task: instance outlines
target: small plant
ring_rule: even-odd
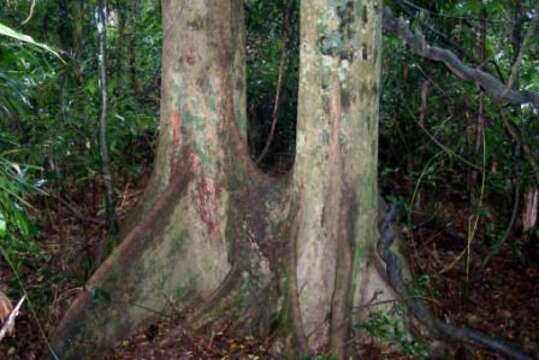
[[[424,274],[417,277],[413,283],[413,286],[410,287],[414,295],[420,297],[433,297],[434,290],[433,289],[431,276],[427,274]]]
[[[374,311],[369,316],[369,318],[366,323],[360,325],[361,328],[365,329],[370,336],[379,340],[385,343],[394,343],[400,346],[404,354],[424,358],[429,357],[429,350],[427,345],[422,342],[410,339],[404,331],[404,328],[399,317],[395,312],[400,312],[397,308],[392,312]]]
[[[97,302],[109,302],[111,299],[111,294],[105,289],[100,287],[96,287],[91,291],[91,295],[92,299],[93,300]]]
[[[14,254],[19,254],[17,257],[13,256],[14,260],[21,258],[20,254],[36,255],[38,251],[37,247],[32,238],[36,231],[34,226],[29,218],[25,208],[30,207],[30,204],[25,200],[29,195],[39,190],[38,184],[34,184],[30,175],[32,168],[11,162],[4,158],[0,158],[0,246],[4,257]]]

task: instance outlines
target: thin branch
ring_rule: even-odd
[[[417,34],[411,31],[409,24],[405,20],[395,17],[389,7],[384,8],[383,26],[384,32],[395,36],[402,40],[417,55],[436,61],[444,63],[449,70],[461,79],[472,82],[476,84],[486,91],[487,95],[496,101],[502,101],[516,105],[520,105],[529,103],[533,105],[536,110],[539,111],[539,91],[525,90],[518,90],[512,89],[505,91],[506,85],[493,75],[479,69],[469,66],[463,62],[452,52],[446,49],[429,45],[422,34]]]
[[[283,80],[284,67],[287,62],[287,55],[290,27],[290,20],[293,9],[294,0],[289,0],[283,23],[283,49],[280,60],[279,70],[276,88],[276,91],[272,116],[272,122],[270,130],[263,149],[256,160],[257,164],[261,162],[267,154],[273,140],[278,116],[278,112]]]
[[[117,228],[117,219],[114,207],[114,198],[112,178],[110,167],[110,160],[107,143],[108,109],[107,78],[106,45],[107,0],[99,0],[97,5],[96,14],[96,18],[98,34],[98,47],[97,52],[99,72],[99,80],[101,99],[101,105],[99,123],[99,138],[102,167],[102,174],[106,192],[105,196],[106,218],[108,230],[113,233]]]
[[[445,43],[450,46],[463,56],[467,61],[473,62],[477,62],[472,55],[468,54],[468,52],[463,48],[450,39],[450,38],[430,25],[419,19],[419,22],[423,28],[427,30],[432,33],[438,37]],[[415,17],[414,13],[410,11],[402,4],[398,2],[399,7],[410,17]],[[408,5],[412,5],[411,3],[404,1]]]
[[[72,202],[70,202],[62,197],[61,195],[57,194],[50,194],[63,205],[70,211],[71,211],[73,215],[83,221],[88,222],[94,223],[100,225],[104,225],[105,223],[106,222],[102,220],[94,217],[84,215]]]
[[[434,144],[438,146],[441,150],[447,153],[450,157],[454,157],[470,167],[477,170],[481,170],[481,167],[473,163],[461,156],[451,149],[446,146],[442,143],[432,134],[431,134],[421,122],[420,120],[416,120],[417,125],[421,128]],[[408,110],[411,116],[415,118],[415,114],[409,109]]]

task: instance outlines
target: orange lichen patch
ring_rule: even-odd
[[[181,135],[182,118],[180,113],[177,111],[173,111],[170,117],[170,125],[172,133],[172,135],[173,147],[176,151],[180,149]]]
[[[218,233],[218,228],[219,222],[217,213],[218,209],[218,194],[214,181],[211,179],[203,178],[196,182],[196,197],[195,197],[197,204],[196,208],[202,221],[205,223],[208,229],[208,234],[210,238],[214,238]]]
[[[200,174],[201,169],[200,162],[199,158],[198,158],[197,154],[192,151],[187,152],[188,162],[190,165],[190,172],[193,174]]]
[[[182,119],[181,114],[177,111],[173,111],[170,117],[170,125],[172,140],[172,144],[171,148],[174,154],[171,158],[171,167],[174,173],[177,169],[178,163],[181,158],[181,150],[182,152],[181,143],[181,135]]]

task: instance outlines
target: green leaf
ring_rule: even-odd
[[[7,225],[6,220],[2,212],[0,212],[0,236],[4,236],[5,234],[7,229]]]
[[[90,78],[86,83],[84,87],[84,91],[93,96],[96,95],[97,91],[97,83],[96,79]]]
[[[53,54],[59,58],[63,63],[64,61],[60,55],[50,47],[47,45],[36,41],[30,36],[21,33],[11,28],[0,23],[0,34],[18,40],[41,48]]]
[[[97,302],[109,302],[111,299],[111,295],[109,291],[105,289],[100,287],[96,287],[91,291],[91,295],[92,299],[93,300]]]

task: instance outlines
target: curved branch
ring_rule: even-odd
[[[463,327],[459,327],[443,322],[434,316],[427,305],[422,301],[410,295],[409,291],[403,280],[402,273],[402,267],[400,259],[391,249],[392,244],[397,236],[393,228],[393,224],[396,218],[397,212],[397,208],[394,204],[379,220],[378,226],[380,235],[380,238],[377,244],[377,253],[386,265],[386,271],[390,285],[404,302],[413,316],[426,326],[433,335],[439,338],[451,341],[468,342],[482,346],[512,359],[521,360],[531,360],[531,357],[522,350],[515,344],[506,341],[506,340],[495,338],[475,330]]]
[[[431,60],[444,63],[449,70],[460,78],[478,85],[486,91],[487,95],[495,101],[503,101],[511,104],[518,105],[530,103],[539,112],[539,91],[523,90],[519,90],[511,89],[506,92],[506,85],[496,77],[486,72],[476,68],[471,67],[463,62],[452,52],[446,49],[429,45],[422,34],[415,33],[411,30],[409,25],[405,20],[395,17],[389,7],[385,7],[383,17],[383,27],[384,33],[393,35],[400,39],[416,54]]]

